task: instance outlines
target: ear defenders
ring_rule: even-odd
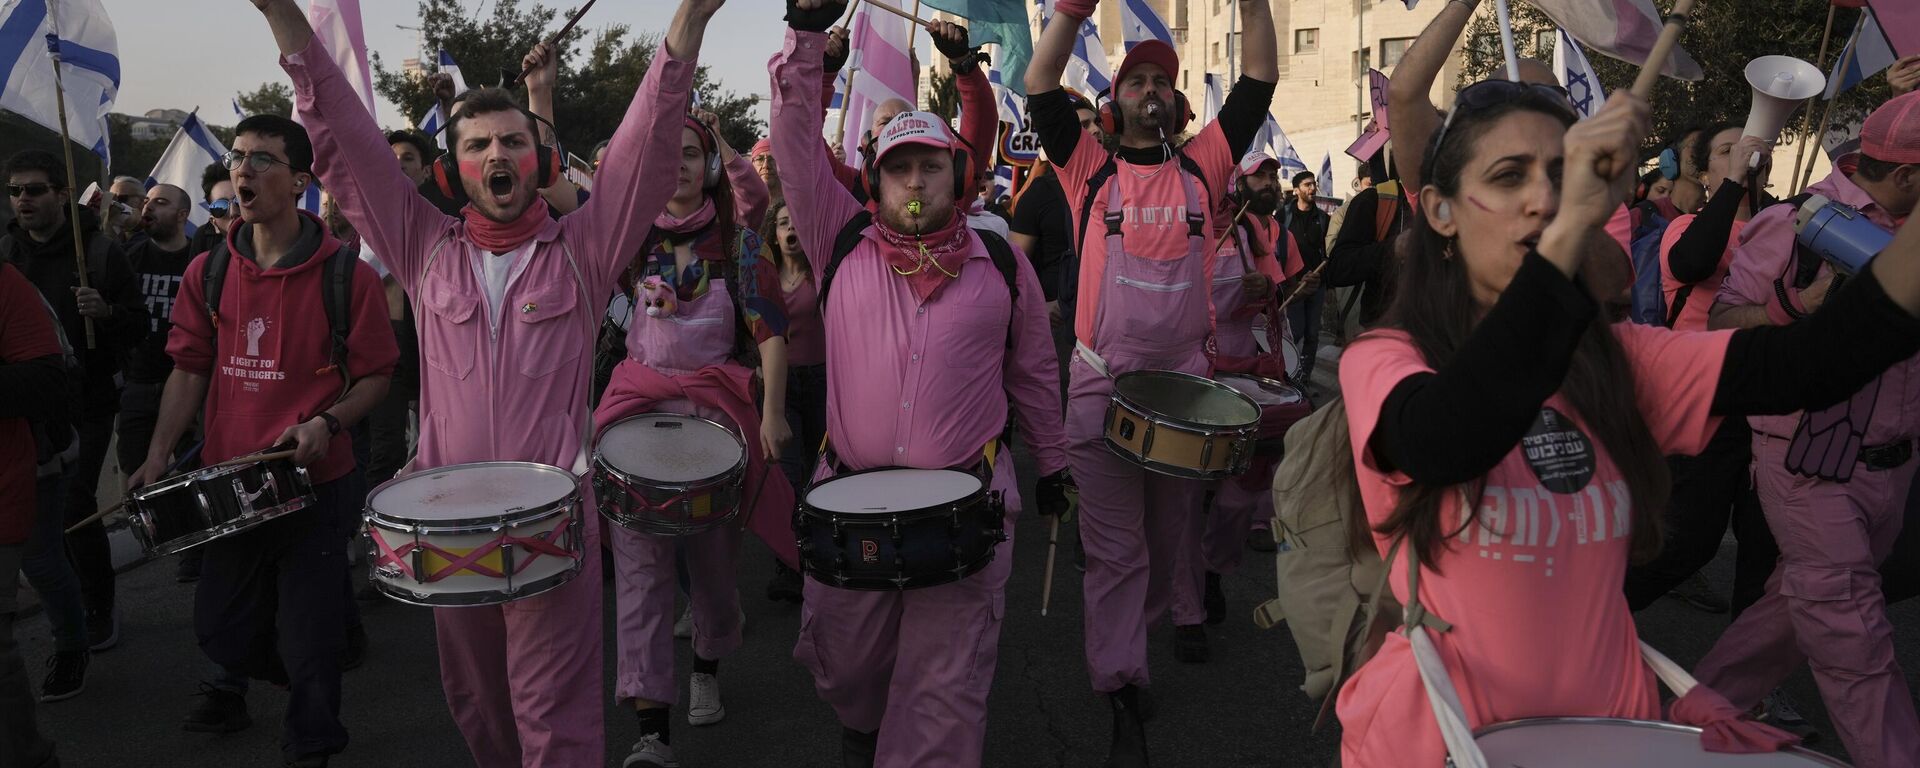
[[[447,150],[432,165],[432,179],[442,195],[450,199],[463,201],[467,199],[458,166],[457,154],[457,141],[450,141]],[[535,151],[537,163],[536,180],[536,189],[543,189],[556,183],[565,165],[563,150],[555,146],[536,144]],[[536,123],[546,125],[558,138],[558,133],[551,122],[522,108],[520,112]],[[454,123],[449,122],[449,134]]]
[[[1670,181],[1677,179],[1680,175],[1680,169],[1677,154],[1673,148],[1669,147],[1662,151],[1658,158],[1658,170],[1663,178]]]
[[[1108,92],[1108,96],[1098,108],[1098,118],[1102,131],[1111,135],[1120,133],[1124,127],[1124,120],[1118,108],[1116,83]],[[1172,123],[1168,127],[1167,135],[1170,138],[1184,131],[1187,126],[1195,117],[1186,96],[1179,89],[1174,89],[1171,107],[1174,113]]]
[[[685,125],[696,133],[706,156],[706,161],[702,179],[702,189],[710,191],[717,187],[722,176],[723,168],[718,147],[720,139],[714,133],[711,128],[689,114],[685,119]]]

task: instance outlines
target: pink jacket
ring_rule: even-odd
[[[546,225],[509,280],[499,318],[487,307],[478,259],[486,257],[467,239],[464,222],[439,212],[393,162],[383,134],[335,65],[317,46],[281,60],[295,87],[296,106],[314,144],[315,169],[344,214],[415,302],[423,367],[419,448],[412,470],[483,460],[518,460],[545,463],[583,474],[586,470],[592,349],[606,300],[672,192],[672,184],[648,183],[677,173],[681,133],[695,65],[659,50],[609,147],[608,157],[627,160],[604,164],[596,176],[594,195],[580,209]]]
[[[969,229],[972,253],[955,278],[924,304],[887,266],[882,249],[888,247],[872,229],[839,268],[822,313],[827,337],[828,381],[828,434],[839,459],[853,469],[892,466],[931,468],[973,465],[1005,425],[1011,398],[1043,475],[1066,467],[1058,367],[1039,280],[1023,255],[1019,259],[1017,307],[1009,301],[1007,285],[977,236]],[[825,34],[789,31],[784,49],[773,58],[772,141],[794,224],[815,275],[824,274],[837,231],[863,208],[835,179],[821,141],[820,79]]]

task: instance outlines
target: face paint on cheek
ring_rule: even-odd
[[[483,178],[485,162],[477,159],[467,159],[463,158],[458,161],[458,167],[463,178],[478,179]]]
[[[519,157],[516,161],[516,166],[521,178],[526,179],[534,179],[538,166],[538,157],[537,152],[531,152]]]
[[[1493,209],[1488,206],[1471,195],[1465,195],[1466,199],[1472,204],[1484,212],[1491,214],[1494,213]]]

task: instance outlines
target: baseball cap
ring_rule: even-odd
[[[898,147],[917,144],[952,150],[955,146],[955,140],[944,119],[933,113],[917,111],[900,113],[887,123],[875,143],[874,157],[876,162]]]
[[[1279,164],[1277,160],[1266,152],[1259,150],[1253,150],[1248,152],[1234,169],[1229,180],[1229,184],[1234,184],[1242,177],[1254,174],[1267,167],[1278,168]]]
[[[1151,63],[1159,66],[1172,79],[1179,70],[1179,57],[1173,48],[1166,43],[1155,39],[1150,39],[1138,43],[1127,53],[1113,77],[1113,81],[1116,86],[1125,79],[1129,72],[1138,65]]]
[[[1866,156],[1889,163],[1904,164],[1920,163],[1920,91],[1913,91],[1887,101],[1869,115],[1860,132],[1861,150]]]

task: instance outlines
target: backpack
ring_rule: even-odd
[[[1634,279],[1631,290],[1630,318],[1638,324],[1671,327],[1669,317],[1678,315],[1677,310],[1671,313],[1667,311],[1662,283],[1661,242],[1670,222],[1653,205],[1643,204],[1637,208],[1640,214],[1630,237],[1630,256]]]
[[[1293,426],[1286,434],[1283,457],[1274,473],[1272,491],[1275,514],[1271,529],[1276,542],[1276,597],[1255,608],[1254,623],[1264,629],[1285,621],[1298,649],[1305,675],[1302,691],[1323,702],[1321,717],[1329,710],[1335,693],[1351,672],[1375,653],[1400,617],[1399,607],[1384,583],[1389,569],[1373,545],[1353,471],[1350,435],[1343,401],[1337,398]]]
[[[321,373],[336,371],[347,380],[348,339],[350,331],[352,277],[358,262],[358,249],[343,245],[328,257],[322,281],[322,302],[331,340],[328,366]],[[216,327],[218,323],[218,309],[230,260],[230,252],[226,240],[220,240],[207,252],[202,282],[204,303],[203,308]]]

